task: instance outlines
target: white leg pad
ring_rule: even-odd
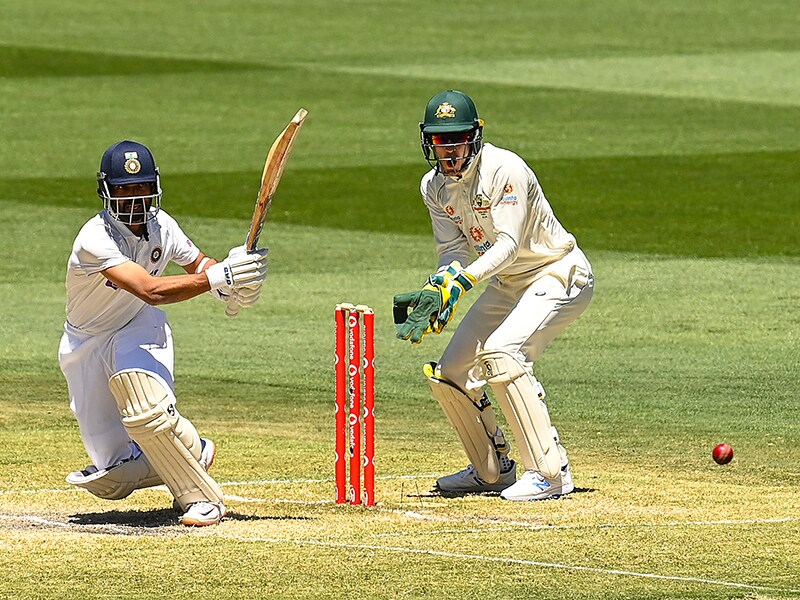
[[[553,436],[549,414],[544,400],[545,394],[542,386],[520,361],[510,354],[502,351],[487,351],[479,354],[479,362],[483,370],[485,380],[489,383],[512,429],[519,448],[521,460],[525,469],[538,471],[548,478],[553,478],[559,475],[561,464],[558,445]]]
[[[175,398],[169,386],[157,374],[137,369],[127,369],[117,373],[110,378],[109,387],[116,400],[126,431],[146,455],[153,468],[170,490],[183,510],[190,504],[203,501],[218,504],[223,502],[223,493],[220,487],[207,473],[199,461],[201,446],[200,438],[194,426],[176,411]]]
[[[94,495],[103,499],[116,500],[129,496],[133,491],[163,484],[161,478],[155,471],[143,453],[137,457],[127,460],[107,469],[97,470],[93,465],[82,471],[74,471],[67,476],[66,481],[71,484],[85,489]]]
[[[436,376],[434,362],[424,365],[424,371],[429,383],[432,393],[444,411],[451,425],[456,431],[467,457],[481,479],[490,484],[497,482],[500,476],[500,466],[498,453],[508,454],[508,445],[497,423],[492,407],[485,398],[479,403],[474,402],[459,389],[448,382]]]

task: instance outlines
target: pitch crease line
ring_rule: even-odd
[[[219,537],[246,542],[258,542],[278,544],[289,544],[360,550],[366,550],[425,555],[467,560],[513,564],[546,568],[634,577],[659,580],[674,581],[739,588],[763,591],[771,591],[787,593],[800,593],[800,589],[792,589],[682,576],[664,575],[623,570],[552,563],[507,557],[498,557],[450,552],[428,549],[421,549],[364,544],[353,544],[341,542],[328,542],[317,540],[289,540],[277,538],[252,538],[241,536],[223,535]]]

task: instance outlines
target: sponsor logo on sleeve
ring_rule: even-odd
[[[474,244],[473,246],[478,256],[481,256],[492,247],[492,243],[487,240],[484,244]]]
[[[163,251],[162,247],[158,246],[151,251],[150,256],[150,262],[155,263],[159,261],[163,255]]]
[[[452,222],[459,225],[463,222],[463,218],[459,215],[455,214],[455,209],[451,205],[447,205],[444,210],[449,217]]]
[[[481,242],[482,239],[484,239],[484,234],[483,230],[479,227],[473,226],[469,230],[470,237],[476,242]]]
[[[518,205],[518,199],[516,195],[504,195],[501,199],[498,205]]]

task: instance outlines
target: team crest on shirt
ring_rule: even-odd
[[[503,193],[507,195],[508,194],[512,194],[514,190],[513,186],[511,183],[507,183],[504,187],[503,189]]]
[[[130,174],[134,174],[138,173],[141,169],[141,164],[138,159],[138,152],[126,152],[124,155],[125,160],[124,167],[125,171]]]
[[[159,246],[152,250],[150,256],[150,260],[152,263],[156,263],[159,261],[163,254],[163,249]]]
[[[447,102],[443,102],[443,103],[439,105],[436,111],[435,116],[440,119],[445,118],[455,118],[456,114],[456,108]]]
[[[488,217],[488,212],[491,208],[490,200],[483,195],[484,194],[479,193],[475,197],[472,202],[472,210],[485,219]]]

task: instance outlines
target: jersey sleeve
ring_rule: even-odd
[[[530,176],[523,162],[517,161],[504,163],[494,174],[491,185],[491,215],[496,241],[482,256],[466,267],[467,271],[479,281],[486,279],[501,271],[516,259],[531,216],[530,206],[528,202],[528,193],[531,186]]]
[[[176,221],[170,215],[165,222],[170,231],[171,251],[171,260],[180,266],[184,266],[190,264],[197,258],[200,253],[199,249],[183,231]]]
[[[421,190],[424,202],[430,214],[436,248],[438,255],[438,268],[448,265],[456,260],[463,265],[470,263],[471,257],[469,244],[464,234],[446,213],[437,199],[435,191],[430,184],[434,172],[430,172],[422,179]]]
[[[125,256],[109,237],[105,236],[79,236],[74,243],[72,257],[72,267],[85,275],[91,275],[127,262],[129,258]]]

